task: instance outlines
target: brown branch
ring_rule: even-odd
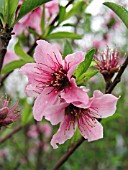
[[[66,161],[78,147],[82,144],[85,140],[82,136],[75,145],[74,145],[70,148],[69,149],[62,157],[57,163],[52,170],[58,170]]]
[[[36,39],[35,41],[28,51],[27,53],[28,55],[32,55],[32,53],[37,44],[36,43]]]
[[[22,126],[20,125],[16,128],[10,133],[6,136],[4,138],[0,139],[0,144],[4,142],[10,138],[16,133],[22,129]]]
[[[127,57],[120,69],[117,75],[114,80],[106,91],[106,93],[111,93],[117,84],[121,81],[121,77],[124,71],[128,65],[128,57]]]
[[[6,53],[8,44],[11,38],[11,36],[12,28],[9,28],[9,27],[7,24],[4,29],[1,22],[0,23],[0,73],[3,65],[4,57]]]

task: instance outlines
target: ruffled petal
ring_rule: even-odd
[[[55,47],[55,46],[50,44],[46,41],[42,40],[38,40],[37,42],[37,46],[35,50],[34,57],[36,62],[39,63],[43,63],[41,64],[45,66],[45,68],[48,68],[46,69],[51,68],[57,69],[62,63],[62,57],[58,49],[56,48]]]
[[[60,127],[56,134],[54,135],[51,141],[51,144],[55,150],[56,149],[58,148],[57,143],[59,144],[63,144],[64,142],[72,137],[75,131],[76,127],[76,122],[73,123],[69,123],[69,119],[70,120],[68,116],[69,115],[66,115],[63,121],[60,125]],[[69,129],[69,124],[70,124],[70,128]]]
[[[35,87],[37,86],[32,86],[32,84],[28,83],[25,89],[26,95],[30,97],[34,97],[35,98],[39,96],[39,93],[40,95],[42,91],[37,88]]]
[[[62,103],[60,103],[56,105],[52,106],[47,109],[47,114],[45,116],[46,119],[50,121],[52,125],[55,125],[62,121],[64,118],[65,108],[70,104],[68,104],[64,102]]]
[[[86,119],[82,119],[82,123],[81,123],[80,119],[78,124],[81,135],[86,139],[88,139],[89,142],[103,138],[103,127],[95,118],[95,120],[88,117]]]
[[[90,114],[95,117],[98,118],[105,118],[109,116],[111,116],[115,113],[116,109],[116,105],[118,100],[118,98],[111,94],[104,94],[101,92],[97,90],[96,90],[93,95],[92,102],[90,108],[90,112],[91,110]]]
[[[54,93],[56,92],[52,89],[54,88],[48,88],[44,89],[42,93],[39,95],[35,101],[33,109],[34,119],[38,120],[36,121],[41,121],[43,117],[44,115],[45,117],[46,111],[48,108],[50,106],[54,104],[55,104],[56,100],[57,102],[58,93]]]
[[[22,74],[27,76],[28,78],[29,83],[31,83],[36,86],[38,84],[37,79],[39,80],[43,80],[41,79],[41,75],[37,73],[40,73],[39,69],[37,69],[37,64],[35,63],[28,63],[26,64],[20,68],[19,72]]]
[[[79,64],[83,61],[84,61],[85,55],[85,53],[81,52],[77,52],[66,56],[65,61],[65,67],[64,65],[65,69],[69,70],[68,71],[67,75],[69,79],[70,79],[73,74],[73,73],[76,69]]]
[[[87,94],[84,90],[85,89],[83,89],[79,87],[78,88],[75,82],[75,80],[73,77],[70,82],[70,87],[66,88],[61,94],[61,97],[68,103],[79,102],[84,103],[85,107],[87,104],[88,106],[89,98]]]

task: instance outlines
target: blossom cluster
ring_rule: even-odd
[[[20,72],[28,77],[28,83],[26,87],[26,92],[27,96],[34,97],[36,98],[33,108],[34,117],[37,121],[41,121],[43,117],[51,122],[52,125],[56,125],[60,122],[60,127],[57,132],[53,137],[51,141],[51,144],[55,149],[58,148],[57,144],[63,144],[67,140],[71,138],[75,132],[76,128],[78,127],[80,132],[83,137],[89,141],[97,140],[103,137],[103,128],[97,119],[100,118],[105,118],[109,116],[113,115],[116,110],[116,105],[118,98],[110,94],[104,94],[98,90],[94,91],[93,97],[89,98],[88,93],[86,93],[89,91],[77,86],[75,78],[73,74],[76,69],[81,62],[85,59],[85,52],[77,52],[66,56],[63,60],[62,56],[57,48],[46,41],[42,40],[38,40],[34,55],[35,63],[28,63],[21,67]]]

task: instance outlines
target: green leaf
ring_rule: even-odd
[[[17,68],[19,68],[25,64],[26,64],[26,62],[22,60],[16,60],[14,61],[9,63],[4,66],[1,72],[3,74],[8,73],[12,71]]]
[[[73,16],[80,11],[81,11],[84,6],[86,6],[85,2],[81,1],[77,1],[79,2],[74,3],[72,8],[71,8],[69,12],[67,12],[65,16],[65,20],[66,20]]]
[[[34,10],[43,4],[52,0],[25,0],[20,8],[19,14],[14,24],[15,24],[24,16],[28,13]]]
[[[68,55],[68,54],[72,54],[73,52],[72,47],[68,40],[66,40],[64,47],[63,55],[64,57]]]
[[[64,20],[66,12],[66,8],[62,6],[60,6],[59,17],[59,24]]]
[[[22,126],[24,126],[28,123],[33,119],[32,111],[31,107],[32,109],[31,105],[29,105],[26,101],[24,104],[24,108],[21,115],[23,116],[21,118]]]
[[[0,13],[3,14],[4,4],[4,0],[0,0]]]
[[[28,26],[28,31],[35,36],[40,37],[40,35],[33,29],[29,27]]]
[[[97,70],[90,70],[92,71],[88,71],[82,74],[77,81],[77,85],[82,85],[86,83],[88,82],[86,81],[88,81],[100,71]]]
[[[128,11],[123,7],[115,3],[111,2],[107,2],[103,3],[103,4],[113,10],[123,22],[126,26],[128,29]]]
[[[51,34],[46,36],[45,38],[48,39],[57,39],[66,38],[77,39],[81,39],[81,36],[72,32],[55,32],[57,33],[53,33]]]
[[[43,5],[43,10],[42,14],[40,28],[41,26],[42,35],[44,33],[45,27],[45,5]]]
[[[66,26],[75,27],[75,24],[67,23],[66,23],[61,26]]]
[[[19,0],[4,0],[4,18],[5,24],[6,22],[9,26],[11,28],[14,22],[15,18],[15,14],[18,4]]]
[[[76,82],[77,81],[79,80],[81,75],[87,71],[91,63],[94,56],[95,50],[96,49],[92,49],[86,54],[85,59],[82,63],[80,63],[76,70],[74,74],[75,74],[76,78]]]
[[[24,52],[19,42],[20,41],[18,41],[15,46],[14,49],[16,54],[23,60],[27,62],[34,62],[34,59],[30,56]]]

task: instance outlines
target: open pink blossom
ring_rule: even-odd
[[[51,141],[51,145],[52,145],[54,149],[58,148],[57,144],[63,144],[64,142],[72,137],[76,129],[76,126],[78,123],[78,127],[82,136],[90,142],[91,141],[97,140],[101,138],[103,138],[103,129],[102,125],[98,122],[96,118],[105,118],[109,116],[112,116],[116,110],[116,105],[118,98],[110,94],[104,94],[97,90],[94,93],[92,98],[90,98],[89,105],[84,107],[83,103],[83,107],[78,107],[82,105],[77,104],[73,105],[75,104],[70,104],[64,108],[62,104],[57,106],[53,106],[49,109],[48,110],[48,114],[46,115],[47,119],[51,121],[52,124],[56,124],[61,121],[60,127],[56,134],[53,137]]]
[[[58,100],[59,97],[63,98],[68,103],[70,103],[80,101],[84,101],[84,104],[87,104],[89,100],[88,96],[85,92],[84,94],[82,88],[77,87],[73,73],[78,65],[84,60],[85,56],[86,55],[82,52],[77,52],[73,54],[67,55],[65,59],[63,61],[61,55],[58,49],[54,46],[43,40],[38,40],[37,43],[38,44],[35,50],[34,56],[36,63],[29,63],[23,66],[20,70],[21,73],[27,75],[29,80],[28,84],[26,88],[26,92],[28,96],[33,96],[37,97],[36,101],[35,101],[33,109],[34,117],[36,120],[40,121],[45,114],[46,109],[51,105],[55,104]]]

